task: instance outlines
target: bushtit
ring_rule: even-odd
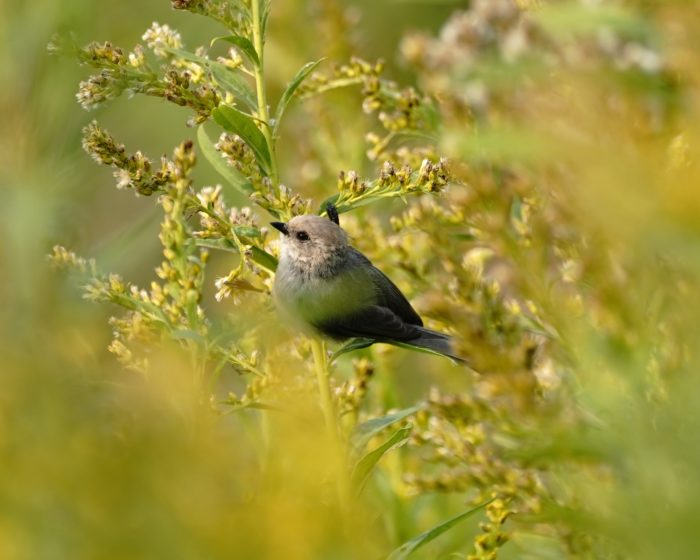
[[[432,350],[459,361],[464,361],[453,353],[450,336],[423,327],[423,321],[393,282],[372,264],[368,258],[349,245],[347,235],[339,225],[337,212],[333,206],[328,205],[328,219],[315,215],[299,215],[285,223],[272,221],[271,225],[282,233],[281,256],[275,278],[273,292],[278,307],[287,319],[309,334],[319,334],[337,340],[359,337],[387,343],[399,342]]]

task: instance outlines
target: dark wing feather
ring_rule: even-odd
[[[375,287],[379,296],[378,300],[378,304],[389,309],[396,315],[406,323],[413,325],[423,326],[423,321],[397,286],[381,271],[372,265],[371,261],[355,249],[351,249],[356,260],[360,260],[366,268]]]
[[[344,317],[330,318],[314,325],[319,330],[326,335],[333,338],[340,339],[355,337],[373,338],[380,341],[385,340],[410,341],[422,336],[418,326],[407,323],[390,309],[377,305],[366,307],[360,311]]]

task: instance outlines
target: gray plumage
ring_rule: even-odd
[[[314,215],[297,216],[287,223],[273,222],[273,226],[283,233],[280,259],[276,274],[273,291],[277,306],[288,321],[294,323],[309,334],[319,334],[338,340],[360,337],[388,343],[399,342],[433,350],[459,361],[463,361],[453,353],[450,336],[423,327],[423,321],[393,282],[370,262],[368,258],[349,245],[346,233],[332,218],[338,218],[330,211],[331,220]]]

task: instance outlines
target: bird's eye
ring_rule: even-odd
[[[296,238],[301,241],[306,241],[310,239],[308,235],[305,231],[300,231],[296,233]]]

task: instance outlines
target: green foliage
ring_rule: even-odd
[[[253,151],[256,157],[257,162],[266,175],[271,171],[271,163],[269,150],[265,138],[251,117],[231,107],[223,106],[217,108],[212,111],[212,115],[215,121],[223,127],[227,131],[238,135]]]
[[[485,507],[489,501],[452,518],[424,532],[405,543],[400,547],[393,551],[387,558],[387,560],[403,560],[423,546],[433,540],[459,523],[477,513]]]
[[[226,164],[217,151],[216,145],[210,138],[205,128],[204,123],[198,127],[197,138],[199,147],[205,157],[222,177],[232,186],[245,195],[249,195],[254,190],[253,186],[243,173],[234,167]]]
[[[274,133],[278,130],[284,114],[288,106],[294,98],[298,89],[303,82],[315,69],[323,60],[313,62],[310,62],[304,65],[297,73],[291,81],[283,93],[275,111],[275,115],[273,129]]]
[[[62,81],[73,79],[74,60],[40,58],[27,44],[44,26],[113,35],[112,20],[145,25],[156,7],[114,5],[128,20],[75,1],[57,8],[17,2],[10,13],[29,29],[0,17],[0,28],[7,37],[5,119],[9,132],[0,139],[0,165],[9,186],[1,210],[3,272],[0,350],[8,386],[0,398],[1,469],[0,556],[95,558],[438,558],[695,558],[699,550],[692,521],[699,515],[697,408],[699,231],[698,18],[684,3],[476,0],[421,31],[402,34],[400,66],[357,57],[374,49],[353,38],[354,12],[336,0],[298,3],[251,0],[172,0],[176,19],[187,38],[168,25],[153,24],[131,50],[105,42],[80,47],[65,39],[50,44],[93,70],[77,87],[81,107],[99,112],[82,130],[82,147],[131,196],[86,190],[104,180],[71,151],[81,141]],[[270,298],[279,241],[266,222],[325,209],[333,201],[354,244],[400,285],[429,327],[452,333],[470,368],[412,349],[354,340],[328,354],[318,341],[308,341],[280,324]],[[79,306],[59,273],[46,274],[44,254],[57,242],[79,247],[96,261],[57,245],[48,260],[77,278],[86,298],[110,305]],[[361,30],[384,9],[402,29],[418,6],[366,6]],[[155,230],[133,226],[149,206],[159,213],[160,264],[151,262]],[[186,111],[197,141],[182,140],[173,122]],[[165,140],[176,149],[159,159],[147,157]],[[381,43],[382,54],[393,63],[396,45]],[[109,31],[85,19],[100,12]]]
[[[411,428],[402,428],[397,431],[378,447],[365,455],[358,461],[352,471],[352,481],[357,486],[358,492],[361,492],[368,480],[372,469],[379,461],[383,455],[401,445],[409,438]]]

